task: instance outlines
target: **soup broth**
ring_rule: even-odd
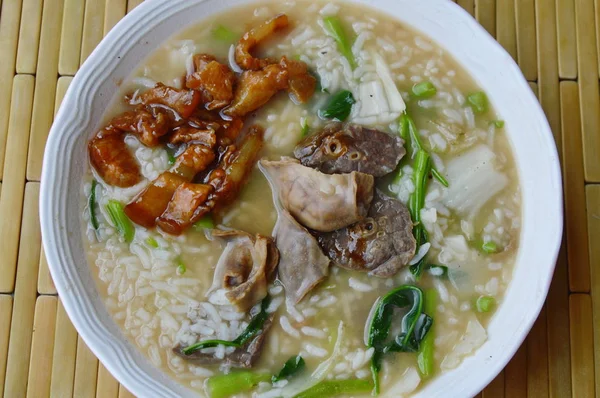
[[[340,90],[350,90],[356,102],[347,121],[397,136],[403,127],[390,102],[384,68],[402,97],[423,146],[432,159],[434,169],[447,179],[448,187],[429,176],[419,221],[426,229],[428,250],[417,250],[426,256],[426,268],[418,278],[407,265],[394,275],[383,278],[331,265],[328,277],[297,304],[286,299],[285,288],[277,279],[268,286],[270,302],[266,311],[274,315],[258,360],[248,371],[262,375],[276,375],[289,358],[300,355],[305,363],[305,370],[276,382],[258,377],[252,387],[233,396],[264,397],[294,396],[318,381],[362,380],[372,384],[371,362],[375,349],[367,343],[370,315],[377,299],[401,285],[414,285],[436,300],[431,313],[433,358],[431,375],[419,368],[419,352],[385,353],[379,377],[381,396],[410,396],[435,376],[456,367],[486,341],[486,324],[501,300],[512,275],[520,234],[520,183],[501,119],[480,95],[481,89],[451,56],[424,35],[377,11],[353,4],[317,1],[309,2],[289,0],[284,2],[262,2],[229,11],[192,26],[163,43],[121,86],[120,96],[106,113],[106,121],[131,107],[122,101],[123,96],[136,97],[159,82],[178,88],[183,87],[185,74],[193,70],[192,56],[199,53],[211,54],[227,66],[231,48],[245,32],[282,12],[290,18],[290,27],[274,34],[257,48],[256,56],[264,59],[286,56],[306,63],[318,80],[318,88],[308,103],[291,102],[286,92],[278,92],[266,105],[248,115],[244,125],[260,124],[265,130],[261,159],[277,160],[282,156],[294,156],[294,147],[307,136],[317,133],[329,122],[318,115]],[[208,294],[224,245],[201,228],[194,227],[175,237],[159,229],[133,225],[136,234],[129,242],[120,234],[107,209],[110,200],[126,204],[169,167],[171,154],[164,146],[146,147],[132,134],[124,141],[140,166],[142,182],[125,189],[107,184],[91,166],[81,190],[82,224],[88,257],[107,307],[128,338],[156,366],[190,389],[206,395],[207,379],[237,371],[228,363],[200,364],[175,355],[173,348],[215,338],[230,341],[240,335],[260,308],[260,302],[250,312],[239,312],[223,294]],[[279,216],[269,182],[255,165],[236,200],[214,216],[219,228],[271,236]],[[376,188],[407,205],[415,191],[414,141],[396,170],[376,180]],[[354,69],[323,21],[332,16],[339,18],[351,40],[355,65]],[[203,350],[220,360],[236,348],[221,345]],[[91,221],[90,203],[96,207],[97,229]],[[395,321],[406,315],[405,307],[393,311]],[[371,388],[360,393],[348,392],[348,396],[371,396]],[[393,321],[390,335],[399,335],[399,322]],[[89,200],[94,185],[95,203]],[[368,109],[379,101],[378,110]]]

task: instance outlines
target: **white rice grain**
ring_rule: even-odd
[[[300,338],[300,332],[292,326],[289,320],[286,316],[281,316],[280,319],[280,324],[283,330],[289,335],[295,338]]]
[[[369,292],[373,290],[374,288],[373,286],[366,283],[361,282],[355,278],[351,276],[348,280],[349,287],[357,291],[362,292]]]

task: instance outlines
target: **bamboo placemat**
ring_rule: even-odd
[[[54,115],[74,74],[106,32],[143,0],[0,0],[0,395],[6,398],[31,397],[81,397],[122,398],[131,396],[95,358],[73,328],[56,294],[40,244],[38,209],[39,184],[44,145]],[[502,44],[518,63],[545,110],[554,134],[563,166],[566,220],[564,241],[547,301],[529,336],[507,367],[479,396],[484,397],[593,397],[600,388],[600,115],[599,75],[600,31],[600,0],[455,0],[470,13]]]

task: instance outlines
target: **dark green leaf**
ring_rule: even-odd
[[[283,367],[278,374],[272,377],[272,382],[275,382],[293,375],[301,371],[305,368],[305,362],[302,356],[298,355],[291,358],[285,363]]]
[[[352,106],[356,102],[351,92],[347,90],[344,90],[339,92],[332,96],[330,100],[325,109],[324,109],[319,112],[319,117],[326,119],[332,119],[340,121],[345,121],[350,114]]]
[[[96,194],[97,180],[93,179],[89,198],[88,199],[88,204],[90,215],[90,221],[91,223],[93,228],[97,231],[99,227],[99,225],[96,214]]]

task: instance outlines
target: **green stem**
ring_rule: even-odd
[[[247,371],[242,371],[238,372],[234,372],[226,375],[219,375],[211,377],[206,381],[206,389],[207,395],[211,398],[227,398],[237,394],[249,391],[256,387],[261,382],[266,382],[270,381],[271,375],[267,374],[258,374]]]
[[[417,358],[419,370],[423,378],[427,378],[431,377],[434,371],[434,348],[435,334],[432,326],[428,332],[424,339],[421,342]],[[425,312],[431,316],[435,313],[437,304],[437,292],[433,289],[429,289],[424,292],[425,308]]]
[[[354,394],[365,393],[371,390],[374,386],[367,380],[350,379],[348,380],[332,380],[322,381],[297,395],[293,398],[328,398],[343,394],[353,395]]]
[[[133,239],[135,235],[135,229],[131,221],[127,216],[124,211],[123,207],[121,203],[115,200],[109,200],[106,209],[111,219],[113,224],[117,230],[120,234],[124,238],[126,242],[130,243]]]

